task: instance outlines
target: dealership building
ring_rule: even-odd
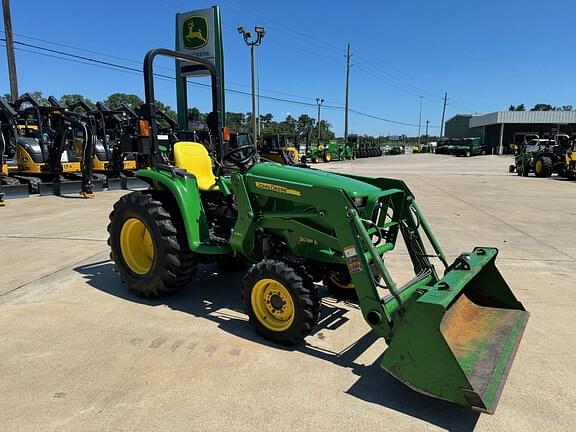
[[[552,138],[558,133],[572,135],[576,135],[576,111],[506,111],[483,114],[457,114],[445,122],[445,136],[449,138],[456,138],[477,137],[481,138],[482,143],[488,146],[493,154],[501,154],[506,151],[514,140],[515,135],[528,134],[532,135],[536,134],[541,138]]]

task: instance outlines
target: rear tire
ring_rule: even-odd
[[[162,296],[173,292],[189,283],[197,269],[197,256],[189,249],[184,227],[176,206],[172,206],[169,196],[147,192],[133,192],[122,197],[114,206],[108,227],[109,236],[108,243],[111,249],[110,257],[113,261],[122,281],[127,284],[130,290],[139,296],[149,298]]]
[[[542,178],[551,177],[553,170],[553,163],[550,157],[542,156],[536,160],[534,167],[534,171],[536,176]]]
[[[332,156],[331,152],[325,152],[323,155],[323,161],[327,163],[332,161]]]
[[[244,304],[251,324],[255,326],[256,331],[267,339],[285,345],[292,345],[302,341],[311,331],[318,319],[320,308],[320,299],[312,279],[306,272],[304,268],[293,268],[286,263],[278,260],[266,259],[252,266],[244,278],[242,294]]]

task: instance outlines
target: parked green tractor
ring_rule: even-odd
[[[334,140],[331,140],[328,145],[328,150],[332,155],[335,160],[351,160],[356,158],[356,156],[352,145],[348,144],[340,143]]]
[[[566,154],[569,149],[569,140],[563,140],[564,136],[557,135],[554,140],[546,139],[532,139],[528,143],[522,144],[515,157],[515,164],[510,166],[509,172],[515,172],[520,176],[528,176],[530,172],[534,172],[536,177],[544,178],[549,177],[555,173],[564,176],[568,175],[565,171],[566,167]]]
[[[216,161],[211,159],[203,145],[187,141],[175,141],[172,156],[160,152],[157,140],[156,109],[153,82],[153,59],[160,55],[199,65],[212,75],[213,113],[222,114],[217,95],[221,83],[212,64],[200,58],[160,48],[147,53],[144,64],[146,102],[143,111],[141,136],[134,139],[147,143],[149,167],[136,173],[151,186],[148,190],[126,194],[114,205],[108,229],[111,255],[122,280],[139,296],[150,297],[166,294],[192,284],[197,265],[232,258],[252,264],[245,274],[241,293],[250,322],[263,337],[281,344],[295,344],[307,336],[318,321],[321,301],[315,281],[321,281],[327,274],[340,281],[345,277],[357,295],[363,317],[375,333],[389,344],[381,359],[381,366],[395,377],[420,392],[484,412],[493,413],[529,316],[495,266],[497,249],[478,246],[449,264],[409,188],[400,180],[331,173],[269,162],[256,162],[256,148],[246,146],[227,151],[222,133],[218,138]],[[400,288],[392,278],[381,256],[394,249],[399,235],[404,239],[415,277]],[[442,277],[429,259],[434,255],[444,267]],[[425,251],[425,238],[433,246],[434,254]]]
[[[325,162],[331,162],[333,159],[333,155],[330,151],[330,149],[326,147],[322,144],[312,147],[311,146],[306,154],[305,160],[313,163],[317,163],[322,161]]]

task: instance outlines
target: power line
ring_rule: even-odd
[[[374,64],[363,59],[359,59],[356,65],[359,69],[375,78],[384,82],[392,87],[416,97],[422,96],[427,100],[438,103],[442,103],[442,98],[436,98],[431,92],[411,84],[389,73],[379,69]],[[83,53],[87,52],[140,65],[141,61],[97,51],[35,37],[17,33],[15,35],[19,37],[79,51]],[[269,37],[272,43],[280,44],[311,55],[316,57],[320,57],[340,63],[342,60],[337,58],[303,48],[299,46],[293,45],[284,41]],[[270,93],[288,96],[313,102],[314,99],[310,97],[304,97],[288,93],[280,92],[273,90],[261,88],[261,90]],[[237,83],[227,81],[226,84],[241,87],[249,88],[249,86]],[[160,65],[155,68],[172,72],[171,68],[165,67]],[[157,0],[173,6],[178,7],[175,3],[171,3],[163,0]],[[470,109],[468,104],[465,108],[464,104],[455,102],[466,109]],[[231,28],[235,26],[225,25]],[[337,103],[332,101],[331,103]]]
[[[312,43],[324,51],[329,50],[339,55],[343,53],[342,48],[317,39],[309,35],[304,34],[300,31],[294,33],[294,28],[287,27],[283,25],[270,20],[268,17],[247,9],[243,6],[240,8],[233,4],[227,5],[232,9],[234,9],[237,14],[250,18],[256,17],[269,27],[276,28],[276,30],[287,35],[292,39],[299,38],[307,41],[308,44]]]
[[[300,46],[291,45],[284,40],[278,40],[268,37],[272,41],[318,57],[326,58],[332,61],[341,62],[341,59],[326,55],[327,50],[340,56],[343,52],[341,48],[306,34],[304,34],[300,31],[295,33],[293,29],[273,21],[266,16],[247,9],[243,5],[240,7],[235,4],[238,2],[228,2],[226,6],[233,10],[236,14],[253,19],[256,17],[268,27],[274,28],[277,32],[288,35],[292,41],[295,37],[306,41],[308,46],[312,44],[321,49],[322,53],[312,51],[308,49],[304,49]],[[417,97],[421,96],[426,100],[438,103],[442,103],[442,98],[440,95],[412,84],[407,81],[381,69],[373,63],[362,58],[358,61],[363,64],[358,66],[374,77],[380,79],[395,88]],[[163,3],[179,8],[185,6],[165,0],[157,0]],[[233,28],[234,26],[224,24],[228,27]]]
[[[370,62],[361,58],[360,57],[359,62],[363,64],[364,67],[370,69],[376,73],[385,77],[386,79],[398,84],[399,85],[408,89],[413,92],[430,100],[438,101],[442,98],[434,92],[415,85],[407,81],[392,74],[381,69],[373,63]]]
[[[399,125],[418,128],[418,124],[415,124],[398,121],[378,116],[360,111],[353,109],[349,109],[350,112],[355,113],[362,116],[394,124]],[[430,128],[440,128],[440,126],[439,126],[433,125],[435,126],[430,126]]]
[[[109,70],[128,72],[134,74],[143,75],[142,70],[128,66],[101,60],[36,45],[18,41],[14,41],[18,50],[54,58],[98,67]],[[394,120],[371,114],[350,108],[349,111],[356,114],[364,117],[399,125],[410,127],[416,127],[419,125]],[[305,102],[272,96],[260,95],[262,99],[278,102],[310,107],[317,106],[311,102]],[[224,89],[228,93],[246,96],[251,96],[250,92],[232,89]],[[210,84],[188,81],[189,85],[202,88],[211,88]],[[337,105],[323,105],[324,109],[344,111],[345,107]],[[166,80],[175,80],[174,77],[162,74],[154,73],[155,77]],[[5,38],[0,38],[0,41],[6,42]],[[33,48],[33,50],[24,48],[21,47]]]
[[[389,85],[399,90],[409,94],[416,97],[422,97],[427,100],[433,102],[441,102],[441,98],[429,97],[422,94],[428,92],[420,92],[414,88],[408,86],[398,81],[396,81],[388,77],[381,72],[379,72],[367,67],[362,64],[356,63],[356,66],[361,70],[377,79],[385,82]]]
[[[19,37],[32,40],[52,45],[68,48],[82,52],[87,52],[132,63],[134,64],[141,65],[143,61],[109,54],[103,52],[90,50],[85,48],[81,48],[76,46],[70,45],[22,34],[14,34]],[[281,92],[264,88],[260,88],[260,90],[270,93],[277,94],[310,101],[315,99],[311,97],[305,97],[297,95],[291,93]],[[240,87],[249,88],[251,86],[231,81],[226,81],[225,84]],[[172,72],[173,68],[166,67],[158,64],[155,68]],[[5,33],[4,31],[0,30],[0,32]]]

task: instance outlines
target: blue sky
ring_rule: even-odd
[[[325,98],[327,104],[340,105],[344,104],[345,48],[347,42],[352,44],[352,58],[350,107],[375,116],[412,124],[418,124],[419,96],[423,96],[422,125],[428,119],[433,127],[440,124],[444,90],[450,95],[447,118],[458,112],[484,112],[507,109],[510,104],[549,103],[555,105],[576,104],[576,55],[575,1],[571,0],[533,1],[510,0],[465,2],[452,0],[438,1],[370,1],[354,3],[338,1],[256,1],[222,0],[219,4],[222,12],[226,87],[249,92],[250,80],[249,50],[235,30],[239,26],[264,25],[267,33],[258,51],[261,94],[314,103],[316,97]],[[174,13],[211,6],[211,2],[176,0],[139,0],[85,2],[62,0],[48,2],[43,0],[22,1],[12,0],[13,26],[16,40],[139,68],[146,50],[157,47],[174,47]],[[100,68],[18,50],[16,54],[21,91],[41,90],[45,94],[81,93],[97,101],[116,91],[143,95],[143,81],[137,74]],[[374,134],[417,134],[418,127],[398,125],[352,113],[350,117],[351,132]],[[260,113],[271,112],[277,120],[304,112],[316,117],[316,108],[261,99]],[[250,97],[227,93],[227,111],[251,111]],[[157,98],[175,107],[174,83],[167,81],[157,81]],[[322,114],[332,125],[337,134],[343,134],[343,111],[325,108]],[[190,103],[208,111],[209,94],[205,89],[190,89]],[[9,90],[5,53],[0,58],[0,94]],[[170,74],[171,63],[164,62],[158,72]],[[60,46],[37,39],[68,45]]]

